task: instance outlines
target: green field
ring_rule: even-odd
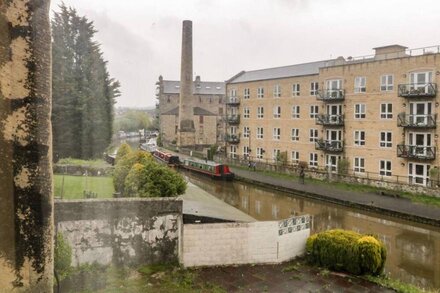
[[[81,176],[59,175],[54,175],[55,197],[61,197],[64,199],[84,199],[84,191],[92,192],[97,194],[97,198],[112,198],[114,191],[113,182],[111,177],[101,177]]]

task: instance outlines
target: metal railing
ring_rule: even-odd
[[[225,137],[225,141],[229,143],[238,144],[240,141],[240,135],[232,134],[226,134]]]
[[[431,54],[436,54],[440,53],[440,46],[438,45],[436,46],[431,46],[418,48],[406,49],[404,51],[400,52],[395,52],[384,54],[380,54],[376,55],[372,54],[368,55],[352,57],[348,57],[346,61],[356,63],[358,62],[374,60],[383,60],[396,58],[401,57],[419,56]]]
[[[240,98],[236,97],[228,97],[226,101],[226,104],[230,106],[236,106],[240,105]]]
[[[435,97],[436,96],[437,88],[437,84],[435,83],[411,83],[409,84],[399,84],[398,87],[398,96],[406,98],[431,97]]]
[[[401,145],[397,145],[397,156],[399,157],[412,159],[423,160],[434,160],[436,155],[436,148],[431,146],[412,145],[408,145],[400,144]]]
[[[436,122],[437,114],[417,115],[412,115],[404,113],[400,113],[399,115],[398,113],[398,119],[397,123],[398,127],[419,128],[436,128]]]
[[[320,125],[329,126],[343,126],[344,124],[344,115],[337,115],[323,114],[319,114],[316,118],[316,124]]]
[[[343,150],[343,142],[341,141],[337,141],[321,140],[317,140],[315,144],[315,149],[318,150],[322,150],[328,152],[342,152]]]
[[[238,115],[228,115],[227,118],[227,122],[230,124],[239,124],[240,122],[240,115],[236,114]]]
[[[341,89],[327,89],[325,90],[319,90],[317,96],[316,96],[318,100],[327,101],[340,101],[344,100],[345,96],[345,90]]]

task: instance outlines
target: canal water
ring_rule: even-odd
[[[272,220],[280,220],[296,215],[310,214],[313,219],[311,230],[311,234],[330,229],[338,228],[352,230],[361,233],[369,233],[377,235],[386,245],[388,254],[386,263],[385,272],[394,278],[426,288],[433,288],[440,289],[440,228],[406,221],[360,210],[309,199],[294,195],[268,189],[237,181],[231,182],[214,181],[209,178],[188,173],[184,173],[188,180],[216,197],[248,214],[254,218],[261,221]]]

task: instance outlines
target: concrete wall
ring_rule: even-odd
[[[144,264],[176,261],[178,257],[179,236],[182,217],[182,201],[174,198],[160,198],[148,199],[131,198],[127,199],[83,200],[55,201],[55,222],[58,233],[62,233],[73,248],[72,266],[95,262],[106,265],[111,263],[128,265],[133,264]]]
[[[235,264],[260,263],[277,263],[291,259],[304,253],[306,240],[310,233],[310,217],[308,215],[291,218],[281,221],[274,221],[247,223],[196,224],[190,224],[184,225],[183,232],[183,252],[181,256],[181,261],[185,267],[200,266],[229,265]]]

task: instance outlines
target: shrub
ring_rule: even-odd
[[[132,150],[130,146],[127,143],[123,143],[118,149],[115,160],[115,164],[116,163],[123,157],[128,154],[132,152]]]
[[[323,232],[310,236],[307,241],[306,248],[307,253],[311,261],[321,266],[327,267],[331,269],[347,271],[353,274],[368,274],[377,275],[382,273],[386,258],[386,251],[385,247],[379,240],[372,236],[368,235],[364,235],[351,231],[346,231],[337,229]]]
[[[56,236],[56,245],[54,251],[54,267],[60,278],[61,279],[65,278],[69,273],[71,269],[72,252],[72,248],[62,234],[58,233]]]
[[[124,193],[124,187],[126,178],[131,169],[133,165],[137,163],[142,164],[146,164],[148,162],[153,160],[150,154],[142,151],[133,151],[135,152],[130,152],[124,156],[117,160],[113,174],[113,182],[115,190],[118,192]]]

